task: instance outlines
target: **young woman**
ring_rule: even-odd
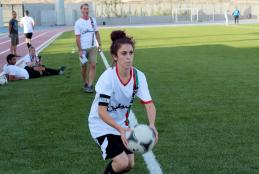
[[[112,159],[110,163],[107,166],[104,172],[105,174],[112,173],[124,173],[130,170],[134,165],[134,154],[127,149],[127,141],[124,133],[129,130],[128,110],[134,97],[134,93],[138,97],[145,106],[150,126],[154,131],[156,135],[156,143],[158,139],[158,134],[155,126],[156,110],[151,98],[145,76],[142,72],[133,68],[134,50],[135,43],[132,38],[127,36],[124,31],[119,30],[111,32],[111,37],[112,43],[110,48],[110,52],[113,58],[113,66],[107,69],[99,78],[95,87],[96,95],[91,108],[90,114],[88,119],[90,131],[92,136],[100,147],[102,152],[103,159]]]

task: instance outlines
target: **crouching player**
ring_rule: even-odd
[[[106,174],[126,173],[128,171],[134,166],[134,154],[127,149],[127,141],[124,133],[129,130],[129,121],[128,119],[130,107],[132,104],[135,93],[145,106],[150,127],[153,129],[156,135],[156,143],[158,139],[158,133],[155,126],[156,110],[151,98],[144,73],[138,70],[133,67],[134,49],[135,44],[132,38],[127,36],[124,31],[119,30],[111,32],[111,37],[112,43],[110,47],[110,52],[113,58],[113,66],[107,69],[99,78],[95,87],[96,93],[88,119],[90,132],[92,136],[100,147],[102,152],[103,159],[111,159],[104,172]]]

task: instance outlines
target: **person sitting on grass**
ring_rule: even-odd
[[[4,73],[6,76],[9,82],[10,81],[14,81],[18,80],[29,79],[30,75],[28,71],[27,71],[23,68],[19,67],[15,65],[16,63],[16,56],[13,54],[9,54],[7,57],[7,64],[4,65],[3,69]]]
[[[59,75],[63,75],[64,73],[65,68],[66,67],[62,66],[58,69],[55,69],[49,68],[44,65],[42,65],[42,61],[41,56],[38,56],[34,47],[32,45],[29,49],[29,54],[24,60],[26,65],[25,68],[28,72],[31,72],[37,76],[38,76],[38,73],[41,76]]]

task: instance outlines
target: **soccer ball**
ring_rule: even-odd
[[[7,84],[8,82],[8,81],[5,75],[1,75],[3,76],[0,76],[0,85],[2,86]]]
[[[138,124],[140,125],[136,125],[131,131],[127,131],[126,133],[126,137],[128,141],[128,146],[129,150],[135,153],[141,154],[145,153],[149,151],[154,147],[155,139],[155,134],[153,130],[149,126],[142,124]]]

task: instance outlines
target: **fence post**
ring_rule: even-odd
[[[212,19],[214,23],[215,19],[215,7],[213,7],[213,19]]]
[[[3,15],[2,4],[0,4],[0,27],[3,27]]]
[[[176,7],[175,18],[175,22],[178,22],[178,6]]]
[[[129,2],[129,13],[130,25],[132,24],[132,19],[131,8],[131,4]]]
[[[199,22],[199,9],[197,9],[197,22]]]
[[[65,25],[65,13],[64,4],[64,0],[56,0],[55,8],[56,14],[56,24],[59,25]]]
[[[190,16],[191,22],[192,24],[193,20],[193,16],[192,12],[193,14],[193,9],[191,8]]]
[[[171,9],[171,21],[173,24],[174,20],[174,12],[172,7]]]

